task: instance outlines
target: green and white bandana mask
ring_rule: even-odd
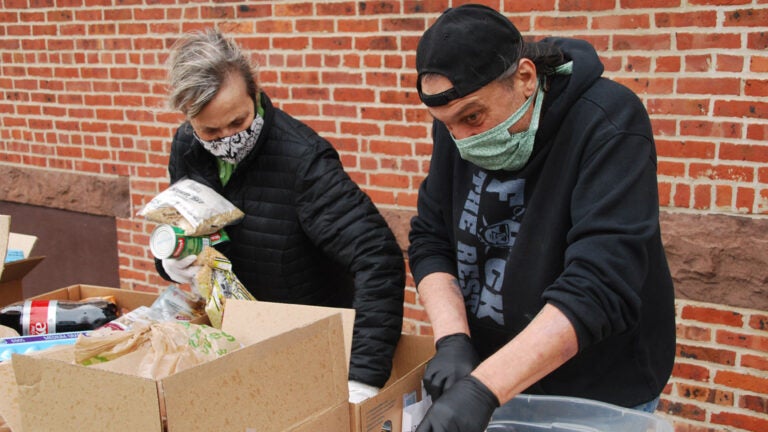
[[[489,170],[497,170],[516,171],[525,166],[531,156],[539,123],[543,100],[543,88],[541,80],[538,80],[535,97],[529,97],[522,106],[507,119],[498,125],[482,133],[462,139],[457,139],[452,136],[462,158],[482,168]],[[533,115],[528,130],[510,134],[509,129],[518,122],[528,111],[535,98]],[[556,67],[555,73],[563,75],[572,74],[572,61]]]

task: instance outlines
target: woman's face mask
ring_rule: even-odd
[[[255,115],[253,120],[249,127],[242,131],[230,136],[208,141],[202,139],[193,131],[194,136],[201,145],[209,152],[215,156],[229,163],[237,164],[243,160],[254,147],[259,137],[264,121],[261,116]]]

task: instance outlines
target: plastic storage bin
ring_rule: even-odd
[[[658,432],[674,432],[670,423],[661,418],[651,414],[610,404],[586,399],[557,396],[519,395],[495,411],[486,432]]]

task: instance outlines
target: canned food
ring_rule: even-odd
[[[159,259],[173,258],[178,259],[186,256],[199,254],[205,245],[202,237],[196,237],[186,236],[181,228],[166,224],[162,224],[155,228],[150,237],[150,249],[154,256]]]

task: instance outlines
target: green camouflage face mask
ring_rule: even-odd
[[[453,137],[461,157],[466,160],[484,169],[514,171],[521,169],[528,161],[532,152],[539,123],[541,110],[543,103],[543,91],[542,84],[539,80],[535,96],[528,98],[522,106],[508,118],[498,125],[480,134],[457,140]],[[510,134],[509,129],[518,122],[526,114],[534,100],[533,114],[528,130]],[[561,74],[570,74],[572,69],[572,61],[557,68],[556,73]]]

